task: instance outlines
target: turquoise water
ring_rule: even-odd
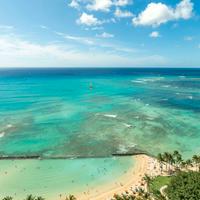
[[[29,194],[36,196],[42,196],[48,199],[57,200],[55,199],[60,199],[60,193],[62,196],[62,200],[67,195],[71,194],[78,195],[90,194],[97,195],[104,191],[104,192],[113,187],[110,186],[116,186],[116,183],[121,183],[120,177],[125,175],[129,169],[134,164],[132,160],[127,157],[125,158],[105,158],[65,160],[16,160],[14,161],[10,160],[6,160],[0,161],[0,197],[1,199],[6,196],[12,196],[16,200],[20,200],[24,199]],[[103,189],[101,188],[108,183],[108,186]]]
[[[116,153],[130,153],[144,151],[155,155],[159,152],[167,151],[176,149],[181,151],[186,157],[200,152],[200,69],[169,69],[165,70],[157,69],[51,69],[20,69],[0,69],[0,155],[39,155],[45,157],[57,156],[74,157],[96,157],[101,156],[106,157]]]

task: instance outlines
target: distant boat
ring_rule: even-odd
[[[93,89],[93,86],[91,82],[89,88],[92,89]]]

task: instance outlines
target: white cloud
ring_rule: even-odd
[[[96,31],[96,30],[100,30],[105,29],[101,26],[96,26],[98,27],[92,27],[91,30]]]
[[[95,28],[92,27],[91,30],[93,28],[93,30],[102,29],[104,28],[98,25],[101,25],[107,23],[116,23],[116,22],[115,18],[111,18],[100,20],[96,18],[93,14],[82,13],[79,19],[75,21],[77,22],[77,24],[89,26],[91,26],[89,27],[94,26]],[[85,30],[90,30],[89,28]]]
[[[150,25],[157,26],[168,21],[168,20],[172,18],[173,14],[171,9],[168,8],[165,4],[159,3],[150,3],[144,11],[140,13],[138,17],[133,18],[133,24],[136,25]]]
[[[1,29],[6,30],[10,30],[14,29],[14,26],[4,25],[0,25],[0,29],[3,30]]]
[[[117,2],[116,0],[114,4],[117,6],[125,6],[132,3],[132,1],[130,0],[117,0]]]
[[[151,32],[149,36],[153,38],[157,38],[161,36],[160,35],[158,31],[153,31],[152,34]]]
[[[120,67],[125,66],[129,67],[138,66],[144,66],[148,64],[148,66],[159,65],[164,64],[166,60],[161,56],[156,55],[140,56],[141,57],[131,55],[131,57],[121,55],[121,54],[111,52],[99,51],[90,50],[86,51],[77,50],[75,47],[64,44],[57,43],[51,44],[43,44],[33,43],[29,41],[20,38],[14,35],[8,35],[4,36],[0,35],[0,67],[56,67],[54,66],[63,67],[98,67]]]
[[[58,35],[61,36],[65,39],[70,40],[84,44],[89,45],[94,45],[95,43],[92,39],[85,37],[74,36],[66,34],[59,32],[54,32]]]
[[[191,36],[185,36],[184,39],[186,41],[192,41],[193,39],[193,37]]]
[[[107,49],[108,49],[115,52],[126,53],[130,54],[130,53],[132,54],[137,52],[139,50],[132,48],[126,47],[119,45],[111,43],[102,43],[102,42],[98,44],[100,48],[101,47]]]
[[[130,0],[92,0],[91,3],[86,6],[88,8],[86,9],[97,11],[105,11],[107,12],[111,10],[109,9],[113,6],[121,7],[122,6],[126,6],[132,3],[132,1]]]
[[[38,26],[42,29],[48,29],[48,27],[44,25],[43,25]]]
[[[87,9],[91,10],[100,11],[109,11],[111,6],[113,5],[113,4],[112,0],[93,0],[93,3],[92,4],[88,4],[87,7]]]
[[[191,0],[180,0],[182,1],[178,4],[177,5],[175,9],[171,8],[171,7],[166,5],[162,3],[152,3],[148,4],[145,10],[140,13],[137,17],[134,17],[132,21],[135,26],[141,25],[142,26],[158,26],[162,24],[172,20],[185,19],[185,20],[191,18],[192,16],[193,6],[193,2],[192,4]]]
[[[94,26],[102,24],[101,20],[100,22],[96,17],[93,16],[95,15],[84,13],[82,13],[82,14],[78,20],[77,21],[78,25],[79,24],[90,26]]]
[[[67,5],[73,8],[78,9],[79,8],[79,4],[77,0],[73,0]]]
[[[111,38],[115,36],[113,35],[105,32],[99,35],[96,35],[99,39],[94,39],[94,37],[85,37],[75,36],[59,32],[53,32],[56,34],[60,36],[65,39],[69,40],[82,44],[86,45],[85,47],[87,46],[99,49],[104,49],[104,51],[108,50],[111,51],[123,53],[133,53],[137,52],[137,49],[125,47],[126,46],[110,43],[108,43],[100,39],[100,38]]]
[[[193,2],[192,4],[191,0],[182,0],[177,6],[174,12],[174,15],[175,19],[188,19],[192,17],[193,7]]]
[[[114,15],[119,18],[122,18],[133,17],[133,13],[132,13],[128,11],[123,11],[118,8],[115,10],[115,11]]]
[[[109,33],[103,32],[102,34],[98,35],[97,36],[97,37],[104,38],[113,38],[114,36],[114,35]]]
[[[14,28],[14,26],[6,25],[0,25],[0,32],[5,33],[9,33],[13,32]]]
[[[116,22],[115,18],[111,18],[107,20],[105,20],[105,23],[111,23],[109,22],[115,23],[116,23]]]

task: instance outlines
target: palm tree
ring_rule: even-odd
[[[163,165],[163,160],[164,162],[162,154],[160,152],[157,156],[157,159],[160,165],[160,170],[162,175]]]
[[[135,200],[136,198],[134,194],[130,194],[129,196],[129,200]]]
[[[182,162],[182,158],[181,154],[177,151],[174,151],[173,153],[173,157],[176,169],[177,168],[179,167],[181,162]]]
[[[179,170],[180,164],[183,160],[181,155],[179,155],[178,157],[177,155],[176,162],[177,165],[176,166]]]
[[[175,158],[180,155],[178,151],[176,149],[173,153],[173,155]]]
[[[192,162],[189,158],[187,161],[186,159],[186,168],[187,170],[189,166],[192,166]]]
[[[138,188],[138,196],[142,197],[145,193],[144,189],[140,188]]]
[[[166,172],[167,170],[167,165],[168,153],[166,152],[164,152],[162,158],[163,156],[163,161],[164,161],[166,168]]]
[[[166,170],[169,171],[170,166],[169,165],[171,161],[171,154],[167,153],[169,152],[164,152],[163,157],[164,160],[166,164]]]
[[[129,195],[126,193],[122,193],[121,198],[124,200],[129,200]]]
[[[186,166],[186,162],[184,161],[182,161],[180,165],[182,167],[180,168],[185,168]]]
[[[44,200],[46,199],[40,196],[35,199],[36,200]]]
[[[149,192],[145,192],[143,196],[143,199],[146,200],[150,200],[151,195],[150,194]]]
[[[151,177],[146,174],[145,174],[143,178],[143,179],[146,183],[147,189],[148,192],[149,190],[149,186],[151,182]]]
[[[169,153],[168,156],[169,169],[171,172],[171,165],[172,167],[174,163],[175,165],[175,161],[172,154]]]
[[[198,162],[198,167],[199,169],[198,169],[200,173],[200,155],[199,157],[198,155],[197,164]]]
[[[197,170],[199,157],[197,155],[193,155],[192,160],[195,164],[196,168],[196,172]]]
[[[200,171],[200,156],[194,155],[192,159],[193,159],[193,160],[196,165],[196,170],[198,168],[199,173]]]
[[[156,200],[166,200],[166,198],[161,194],[159,190],[155,190],[154,193],[153,199]]]
[[[139,188],[136,196],[136,200],[150,200],[151,198],[151,197],[150,193],[144,191],[144,189],[140,188]]]
[[[13,198],[9,196],[5,197],[1,200],[12,200]]]
[[[116,194],[115,193],[112,199],[113,200],[122,200],[122,197],[120,195]]]
[[[31,195],[28,195],[25,200],[35,200],[35,197]]]
[[[74,195],[71,195],[67,196],[65,200],[76,200],[76,197]]]

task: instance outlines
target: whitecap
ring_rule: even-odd
[[[188,96],[189,99],[193,99],[193,96]]]
[[[139,98],[135,99],[135,101],[142,101],[140,100],[142,99]]]
[[[160,100],[164,101],[168,101],[168,99],[166,98],[164,98]]]
[[[104,114],[105,117],[114,118],[118,117],[116,116],[118,115],[110,114]]]
[[[171,86],[169,85],[163,85],[163,87],[167,88]]]
[[[118,148],[117,153],[125,154],[129,152],[130,149],[135,147],[137,145],[134,143],[128,143],[130,144],[122,145],[124,144],[119,144]]]
[[[137,145],[135,143],[131,143],[127,146],[130,148],[133,148]]]
[[[127,153],[128,152],[128,148],[124,145],[122,145],[120,144],[118,148],[117,153]]]
[[[6,128],[7,127],[8,128],[12,128],[14,126],[11,124],[7,124]]]
[[[0,132],[0,138],[4,137],[5,133],[6,132]]]
[[[159,81],[165,78],[163,77],[160,77],[156,78],[146,78],[134,80],[132,80],[132,82],[139,83],[147,84],[145,83],[149,82],[154,82]]]
[[[132,126],[132,125],[125,123],[122,124],[128,128],[131,128]]]
[[[132,80],[131,82],[135,83],[139,83],[146,84],[145,81],[146,80]]]
[[[152,117],[147,117],[147,119],[152,121],[152,120],[156,119]]]

